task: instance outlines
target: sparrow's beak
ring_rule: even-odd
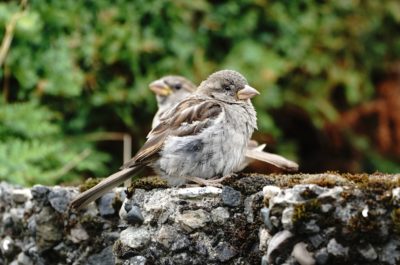
[[[163,96],[167,96],[173,93],[172,89],[162,80],[160,78],[159,80],[153,81],[149,86],[150,90],[154,92],[156,95]]]
[[[252,87],[248,85],[245,85],[245,87],[237,92],[237,95],[238,99],[243,100],[249,99],[255,96],[260,94],[257,90]]]

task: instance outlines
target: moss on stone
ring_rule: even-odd
[[[100,178],[91,178],[87,179],[84,183],[79,186],[79,191],[82,192],[83,192],[93,187],[99,183],[100,183],[102,179]]]
[[[132,181],[131,185],[128,188],[128,197],[133,193],[135,189],[139,189],[150,190],[160,188],[168,188],[168,184],[166,180],[158,176],[151,176],[149,177],[139,178]]]
[[[300,204],[294,205],[294,211],[292,219],[294,225],[304,222],[308,220],[312,219],[315,214],[320,213],[321,203],[318,199],[310,199]]]

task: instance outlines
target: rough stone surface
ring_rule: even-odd
[[[292,255],[297,262],[301,265],[314,265],[316,262],[313,256],[313,253],[310,253],[307,249],[307,245],[303,242],[298,242],[294,247],[292,253]]]
[[[377,254],[375,250],[372,246],[371,244],[367,244],[366,246],[358,247],[358,250],[359,252],[365,260],[369,261],[373,261],[377,259]]]
[[[88,259],[88,265],[96,265],[100,264],[105,265],[115,265],[114,258],[112,251],[112,246],[110,246],[105,248],[101,251],[102,252],[90,256]]]
[[[211,217],[213,222],[220,225],[224,224],[228,220],[230,216],[229,212],[226,208],[222,207],[220,207],[213,209],[211,212]]]
[[[122,231],[120,235],[120,240],[122,244],[129,247],[133,249],[140,249],[147,246],[150,241],[151,234],[148,229],[147,229],[143,227],[130,227]]]
[[[87,209],[77,212],[71,212],[67,209],[71,199],[78,193],[76,188],[58,187],[48,187],[36,185],[30,189],[23,189],[4,183],[0,183],[0,264],[12,264],[16,265],[35,264],[113,264],[115,258],[112,252],[112,246],[119,236],[118,226],[119,222],[118,218],[104,219],[100,216],[96,204],[90,204]]]
[[[320,248],[315,254],[316,263],[320,265],[327,264],[329,257],[329,255],[326,248]]]
[[[225,205],[231,207],[235,207],[239,205],[240,203],[241,197],[241,193],[238,191],[230,187],[224,187],[221,194],[222,200],[224,204]]]
[[[77,212],[68,210],[69,201],[78,194],[77,188],[35,186],[31,189],[15,187],[6,183],[0,183],[0,264],[133,264],[137,265],[154,264],[233,264],[237,265],[254,264],[301,264],[373,264],[394,265],[400,263],[400,184],[399,177],[388,175],[341,175],[331,173],[311,175],[263,175],[257,174],[239,175],[229,180],[222,189],[212,187],[164,188],[147,186],[143,187],[136,186],[125,194],[123,188],[119,188]]]
[[[327,250],[331,255],[341,257],[339,256],[343,257],[347,255],[348,253],[349,248],[348,247],[344,247],[333,238],[333,239],[330,240],[327,246]]]
[[[12,191],[12,198],[14,202],[19,203],[24,203],[32,197],[31,191],[28,189],[17,189]]]
[[[129,224],[142,224],[144,221],[144,219],[140,209],[137,205],[133,205],[129,210],[126,215],[126,220],[128,223]]]
[[[57,212],[62,213],[66,212],[67,211],[70,199],[70,195],[68,191],[60,187],[56,187],[50,191],[48,195],[48,199],[51,205]]]
[[[102,196],[99,200],[98,206],[99,212],[101,216],[106,217],[114,215],[116,211],[115,210],[113,206],[114,200],[114,199],[116,196],[114,192],[109,192]]]
[[[190,232],[196,229],[204,227],[210,220],[209,214],[204,210],[200,209],[199,210],[191,211],[187,211],[183,213],[178,215],[175,220],[181,225],[181,228],[189,232]]]
[[[222,242],[218,244],[216,248],[217,258],[220,262],[225,262],[231,260],[237,253],[235,249],[231,246],[228,244],[224,242]]]

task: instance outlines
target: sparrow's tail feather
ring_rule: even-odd
[[[247,150],[246,153],[246,158],[248,158],[261,161],[270,164],[286,171],[292,172],[297,171],[298,171],[298,164],[279,155],[266,152],[259,150],[255,149]]]
[[[85,191],[77,196],[71,203],[70,207],[78,210],[79,209],[85,206],[91,202],[97,199],[112,189],[118,186],[127,180],[132,175],[142,168],[142,166],[132,167],[123,169],[106,178],[99,183],[95,186]]]

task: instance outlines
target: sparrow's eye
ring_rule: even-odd
[[[182,85],[178,83],[179,84],[175,84],[174,87],[177,91],[178,90],[181,89]]]
[[[224,84],[223,87],[224,90],[229,91],[231,90],[231,86],[227,84]]]

